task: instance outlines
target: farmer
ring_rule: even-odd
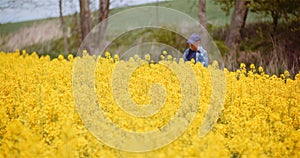
[[[203,66],[207,67],[208,65],[208,56],[206,50],[200,45],[201,41],[201,39],[199,35],[197,34],[191,34],[187,41],[188,45],[189,43],[189,48],[184,52],[183,57],[184,61],[192,61],[190,60],[194,59],[196,64],[198,62],[202,63]]]

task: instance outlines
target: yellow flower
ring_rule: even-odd
[[[87,50],[83,50],[82,54],[83,56],[87,56],[88,54]]]
[[[191,63],[195,64],[193,63],[195,63],[195,59],[193,57],[190,62]]]
[[[71,61],[73,60],[73,55],[71,54],[68,55],[68,60]]]
[[[26,52],[26,50],[22,50],[22,55],[28,54]]]
[[[287,71],[284,71],[284,74],[287,79],[288,77],[289,79],[290,75],[289,71],[285,70]]]
[[[105,54],[106,59],[107,58],[111,58],[111,56],[110,52],[106,51]]]
[[[263,73],[264,71],[262,67],[260,65],[258,69],[259,73]]]
[[[216,69],[220,68],[219,67],[219,65],[218,61],[214,60],[212,64],[212,67]]]
[[[241,68],[234,72],[226,70],[211,69],[219,65],[215,62],[206,69],[200,63],[194,64],[190,62],[184,63],[183,59],[179,58],[179,63],[166,61],[165,58],[170,59],[169,55],[162,53],[162,62],[156,62],[151,59],[149,54],[145,55],[146,60],[142,60],[137,56],[133,56],[127,61],[113,62],[120,58],[116,54],[112,59],[109,51],[95,60],[95,56],[90,56],[87,51],[83,51],[83,57],[75,58],[70,54],[67,60],[61,55],[51,61],[49,55],[40,57],[35,53],[28,55],[24,49],[21,55],[18,49],[14,52],[0,52],[0,148],[0,156],[5,157],[121,157],[182,157],[299,157],[300,143],[299,101],[300,95],[299,91],[300,71],[293,79],[287,70],[279,76],[265,74],[262,67],[258,68],[259,73],[255,73],[255,66],[251,64],[248,73],[245,64],[240,64]],[[173,142],[159,149],[143,153],[126,152],[111,148],[94,137],[86,127],[77,111],[76,100],[82,99],[91,104],[91,91],[95,90],[98,104],[104,112],[106,117],[119,128],[132,132],[164,131],[168,128],[177,113],[182,121],[187,123],[185,119],[192,119],[187,130]],[[216,110],[211,105],[224,101],[223,112],[208,134],[201,139],[198,135],[208,110]],[[185,96],[194,95],[184,92],[182,86],[199,87],[199,96],[198,111],[194,113],[187,113],[188,109],[182,109],[179,114],[180,105]],[[121,104],[132,106],[129,101],[141,107],[160,103],[158,112],[148,117],[135,117],[119,106]],[[226,84],[226,97],[222,100],[213,98],[219,95],[212,92],[222,84]],[[82,96],[73,96],[74,86],[73,76],[77,74],[79,84],[87,86],[81,86]],[[197,79],[196,83],[189,82],[189,74],[183,71],[182,66],[189,66],[193,69]],[[187,82],[183,83],[172,70],[176,70],[186,77]],[[111,139],[123,137],[116,132],[108,133]],[[225,72],[226,82],[218,77]],[[85,75],[85,72],[92,72],[96,75]],[[75,63],[79,65],[74,73],[74,67]],[[118,93],[118,89],[125,90]],[[150,64],[142,64],[151,61]],[[115,101],[121,98],[123,101]],[[89,116],[95,114],[89,112]],[[119,67],[124,68],[118,71]],[[125,77],[129,77],[127,82]],[[90,108],[87,104],[86,109]]]
[[[119,55],[117,54],[114,55],[114,60],[117,61],[119,61]]]
[[[60,54],[58,57],[59,60],[64,60],[64,56]]]
[[[245,69],[246,67],[247,66],[243,63],[241,63],[240,66],[241,69]]]
[[[151,58],[150,54],[146,54],[145,56],[145,60],[148,61],[152,60],[151,59]]]
[[[171,55],[167,55],[167,59],[170,61],[172,61],[172,56]]]
[[[134,55],[134,59],[137,60],[141,59],[140,58],[138,55]]]
[[[251,64],[250,67],[251,69],[255,69],[255,65],[253,64]]]
[[[165,56],[168,54],[167,51],[164,51],[161,53]]]

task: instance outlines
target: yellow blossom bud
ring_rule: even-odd
[[[119,61],[119,55],[117,54],[114,55],[114,60],[117,61]]]
[[[107,58],[111,58],[111,55],[109,51],[106,51],[105,54],[106,59]]]
[[[82,54],[83,56],[87,56],[88,54],[87,50],[83,50]]]
[[[63,60],[64,58],[64,56],[60,54],[58,57],[58,60]]]
[[[258,69],[259,73],[263,73],[264,71],[262,67],[260,65]]]
[[[73,60],[73,55],[71,54],[68,55],[68,60],[71,61]]]
[[[284,74],[287,79],[288,77],[289,79],[290,75],[289,71],[285,70],[287,71],[284,71]]]
[[[162,54],[166,56],[168,54],[167,51],[163,51]]]
[[[246,67],[247,66],[243,63],[241,63],[240,66],[241,69],[245,69]]]
[[[150,54],[146,54],[145,56],[145,60],[148,61],[152,60],[151,59],[151,58]]]

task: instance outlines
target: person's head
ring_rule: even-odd
[[[190,36],[187,41],[187,42],[189,45],[190,49],[195,50],[197,50],[198,45],[200,45],[201,39],[199,35],[197,34],[194,34],[190,35]]]

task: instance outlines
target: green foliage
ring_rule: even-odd
[[[298,16],[300,15],[299,11],[300,7],[300,3],[295,0],[251,0],[251,11],[256,12],[261,12],[262,14],[274,16],[283,17],[286,19],[289,19],[291,15],[292,16]]]
[[[250,3],[249,8],[251,12],[256,13],[263,16],[268,16],[272,17],[273,21],[273,25],[274,30],[275,30],[280,19],[284,19],[287,21],[298,21],[300,20],[299,15],[300,17],[300,3],[296,0],[248,0]],[[213,0],[215,4],[219,5],[222,10],[227,14],[225,15],[229,15],[236,1],[237,0]],[[299,26],[298,29],[300,28]]]
[[[33,24],[37,24],[47,21],[47,20],[51,20],[53,18],[48,18],[46,19],[36,20],[20,22],[12,23],[0,24],[0,35],[6,35],[10,33],[12,33],[17,31],[21,28],[28,27],[32,26]]]
[[[299,17],[300,15],[300,3],[295,0],[251,0],[251,11],[260,13],[264,15],[271,16],[273,20],[273,27],[275,31],[279,20],[282,19],[288,21],[291,19],[295,19],[295,17]]]
[[[72,54],[75,56],[77,53],[78,47],[76,43],[73,41],[76,41],[75,36],[72,36],[68,38],[69,48],[70,48],[69,52],[64,52],[64,43],[63,38],[60,38],[58,39],[45,42],[33,44],[33,45],[26,46],[20,49],[24,49],[28,51],[29,52],[34,52],[34,51],[38,53],[38,55],[49,55],[51,59],[56,58],[61,54],[67,57],[68,54]]]
[[[182,52],[186,49],[186,39],[183,37],[175,33],[168,30],[161,29],[155,28],[143,28],[135,30],[129,31],[115,39],[107,49],[108,51],[118,53],[123,53],[128,50],[135,46],[145,43],[153,42],[156,43],[161,43],[172,47]]]
[[[221,9],[225,12],[227,16],[229,15],[230,11],[233,7],[235,2],[235,0],[213,0],[215,4],[216,4],[220,5]]]
[[[224,56],[228,54],[229,52],[229,48],[226,46],[224,41],[220,41],[216,40],[214,41],[218,48],[222,56]]]
[[[195,19],[198,20],[198,0],[171,0],[169,1],[165,1],[156,3],[152,3],[141,5],[138,6],[156,6],[165,7],[177,10],[184,13],[189,15]],[[222,11],[214,2],[214,0],[207,0],[206,3],[206,8],[208,24],[209,22],[215,26],[222,26],[226,24],[230,23],[230,17],[225,15]],[[137,6],[130,6],[128,7],[112,9],[109,14],[112,15],[124,10],[136,7],[139,7]]]
[[[277,29],[274,31],[272,28],[272,23],[263,22],[265,23],[261,23],[249,24],[242,30],[243,38],[240,44],[240,52],[243,52],[240,55],[240,62],[248,63],[249,64],[253,63],[256,65],[260,65],[264,67],[268,73],[273,74],[279,74],[288,69],[291,74],[295,74],[299,72],[299,67],[300,63],[299,59],[300,51],[300,38],[298,35],[300,34],[300,30],[291,30],[288,28],[299,26],[300,22],[292,24],[290,23],[284,23],[280,22]]]

